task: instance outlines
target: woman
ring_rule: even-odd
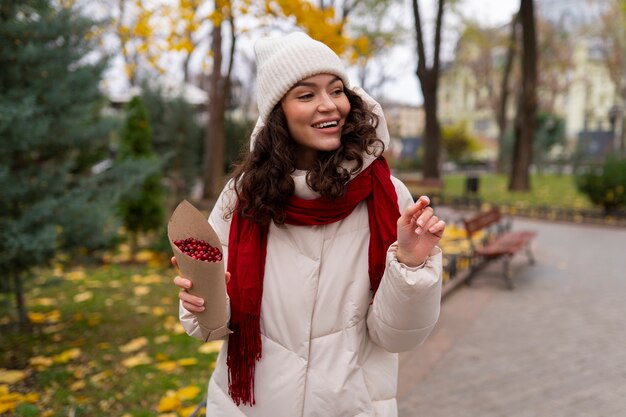
[[[351,88],[340,58],[323,44],[299,32],[281,38],[260,40],[255,46],[258,67],[257,88],[259,120],[251,139],[251,149],[216,203],[209,220],[222,242],[227,268],[231,334],[223,345],[208,387],[207,416],[396,416],[397,352],[408,350],[423,342],[435,324],[439,313],[441,285],[441,252],[436,246],[446,225],[435,216],[426,196],[414,203],[406,187],[391,175],[382,154],[389,138],[380,106],[359,88]],[[203,309],[203,300],[186,292],[192,283],[181,276],[174,279],[181,289],[181,322],[189,334],[204,340],[193,314]]]

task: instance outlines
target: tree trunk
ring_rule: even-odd
[[[440,177],[439,166],[440,145],[441,131],[437,115],[437,90],[436,85],[433,85],[432,78],[438,76],[434,74],[430,73],[428,75],[420,77],[424,99],[425,123],[423,166],[423,178],[433,178],[437,179]]]
[[[20,272],[13,272],[14,288],[14,292],[16,300],[16,304],[19,322],[22,327],[26,327],[30,325],[30,321],[28,317],[24,296]]]
[[[620,134],[619,143],[619,147],[620,155],[622,158],[626,158],[626,115],[622,114],[622,129]],[[626,98],[624,101],[625,105],[626,103]],[[623,112],[626,112],[626,109],[624,109]]]
[[[507,119],[507,106],[509,98],[509,80],[517,48],[517,27],[519,23],[518,14],[515,14],[511,23],[511,31],[501,85],[500,96],[497,113],[498,135],[498,149],[497,172],[503,175],[507,170],[507,165],[505,147],[505,140],[508,126]]]
[[[521,0],[520,13],[523,34],[522,63],[522,85],[516,119],[515,136],[515,143],[513,153],[512,170],[508,187],[510,191],[530,191],[529,169],[532,161],[533,140],[535,131],[537,103],[536,89],[537,81],[537,49],[535,28],[534,7],[533,0]]]
[[[211,200],[217,197],[221,191],[223,182],[224,170],[224,136],[226,97],[224,90],[224,78],[221,73],[222,59],[222,33],[221,35],[222,23],[213,26],[211,48],[213,55],[213,68],[210,78],[208,111],[209,115],[205,140],[205,145],[203,163],[203,198]]]
[[[437,96],[440,60],[441,33],[445,0],[439,0],[435,26],[434,49],[432,64],[429,69],[426,63],[426,56],[418,0],[413,0],[412,2],[414,17],[416,38],[418,57],[418,65],[416,73],[419,79],[424,100],[425,122],[423,171],[423,178],[440,179],[439,164],[441,134],[437,111]]]

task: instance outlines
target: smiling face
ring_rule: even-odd
[[[299,169],[308,169],[312,167],[320,151],[332,151],[338,149],[341,143],[341,132],[351,108],[349,101],[344,92],[344,85],[340,78],[334,75],[326,74],[319,74],[307,78],[297,83],[281,100],[281,105],[286,118],[290,135],[297,145],[295,166]]]

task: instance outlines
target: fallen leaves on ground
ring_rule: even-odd
[[[75,268],[66,273],[61,267],[37,276],[31,289],[27,289],[31,309],[29,317],[38,330],[29,336],[11,335],[13,342],[0,348],[28,345],[28,349],[16,349],[24,369],[13,369],[14,363],[0,362],[0,415],[33,415],[48,417],[56,415],[53,410],[81,408],[83,415],[98,417],[115,415],[129,417],[137,415],[136,409],[142,409],[154,416],[189,417],[201,400],[201,385],[207,381],[214,366],[214,357],[204,356],[220,351],[222,341],[199,344],[186,336],[177,316],[178,300],[169,276],[154,269],[110,265],[96,268]],[[171,388],[180,385],[181,380],[200,384],[178,389]],[[164,382],[148,389],[142,383],[150,380]],[[110,392],[123,392],[124,396],[111,396]],[[142,336],[125,339],[124,335]]]
[[[121,362],[124,367],[129,368],[133,368],[140,365],[147,365],[152,363],[153,359],[148,356],[145,352],[141,352],[138,354],[125,359]]]
[[[141,349],[146,346],[147,346],[148,342],[148,339],[144,337],[140,337],[134,339],[123,345],[119,347],[119,350],[124,353],[129,353],[137,351]]]
[[[198,352],[205,354],[207,354],[216,353],[220,351],[223,344],[223,340],[217,340],[219,341],[215,341],[207,342],[203,344],[198,348]]]

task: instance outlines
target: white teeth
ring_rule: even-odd
[[[323,128],[333,126],[337,126],[339,122],[335,121],[331,121],[329,122],[324,122],[317,124],[313,125],[314,128]]]

